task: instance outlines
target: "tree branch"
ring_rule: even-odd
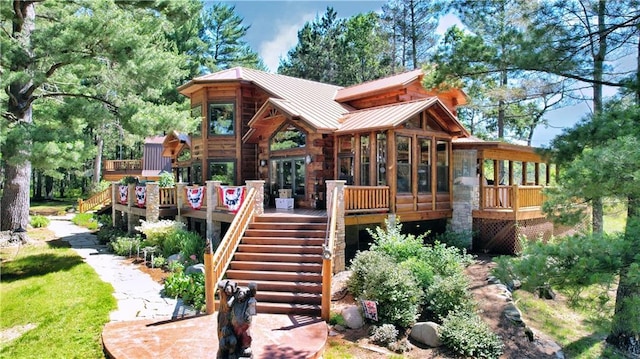
[[[39,95],[34,97],[34,99],[54,97],[70,97],[83,98],[87,99],[94,100],[104,103],[111,112],[116,113],[119,108],[113,103],[100,97],[91,95],[81,94],[70,93],[58,92],[48,93]]]

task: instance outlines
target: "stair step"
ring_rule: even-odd
[[[327,223],[305,223],[273,222],[254,222],[250,224],[249,229],[269,229],[292,230],[315,230],[326,231]]]
[[[302,282],[297,282],[273,280],[257,280],[235,279],[234,280],[239,286],[247,286],[251,282],[255,282],[257,285],[257,291],[289,292],[294,293],[309,293],[322,294],[322,283]]]
[[[245,231],[244,235],[248,237],[282,237],[305,238],[325,238],[327,233],[324,229],[320,230],[292,229],[281,229],[276,227],[271,229],[252,229],[250,228]]]
[[[324,238],[305,238],[283,237],[264,237],[260,236],[252,237],[245,236],[242,240],[242,244],[253,244],[286,245],[294,245],[321,246],[324,244],[325,240]]]
[[[266,262],[270,261],[279,262],[292,262],[299,263],[303,262],[308,263],[322,263],[322,256],[319,254],[298,254],[276,253],[267,253],[245,252],[236,252],[234,256],[234,260],[239,261],[262,261]]]
[[[274,303],[284,303],[307,304],[321,304],[321,294],[305,293],[279,292],[269,291],[262,291],[258,290],[256,296],[257,302]]]
[[[288,223],[322,223],[327,224],[327,217],[303,216],[286,216],[288,217],[263,215],[255,218],[255,222],[263,222],[280,223],[284,221]]]
[[[275,271],[261,271],[239,270],[231,269],[226,272],[228,278],[234,280],[239,279],[243,279],[251,281],[262,280],[288,281],[297,282],[309,282],[322,283],[322,275],[318,273],[308,272],[297,272]]]
[[[265,261],[261,262],[255,261],[232,261],[228,269],[237,270],[266,271],[279,271],[304,272],[321,273],[322,269],[322,263],[282,262],[269,262]]]
[[[238,247],[238,252],[270,253],[276,253],[299,254],[322,254],[322,247],[316,246],[294,245],[269,245],[247,244],[239,244]]]
[[[321,305],[303,304],[273,303],[263,302],[258,301],[257,306],[257,313],[282,314],[304,315],[311,316],[321,316]]]

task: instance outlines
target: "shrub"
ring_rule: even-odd
[[[476,313],[469,316],[469,313],[455,312],[445,318],[440,329],[440,333],[443,344],[462,356],[477,358],[499,358],[503,351],[503,344],[501,340]]]
[[[148,245],[163,248],[165,239],[173,235],[178,231],[184,229],[184,224],[180,222],[169,220],[161,220],[157,222],[149,222],[141,220],[141,225],[135,227],[136,230],[141,232],[145,235],[145,239]]]
[[[166,263],[166,259],[162,256],[155,256],[152,262],[153,267],[158,268],[162,268]]]
[[[440,322],[452,312],[469,313],[473,313],[475,305],[472,294],[468,291],[469,281],[468,277],[461,271],[447,277],[437,276],[434,277],[434,282],[427,288],[426,293],[427,309],[432,315],[436,321]]]
[[[445,244],[436,241],[432,246],[426,247],[424,255],[420,258],[432,267],[435,274],[445,277],[457,274],[464,271],[465,267],[473,262],[473,256],[467,254],[465,250],[459,250],[458,248],[446,246]]]
[[[33,228],[43,228],[48,226],[50,222],[50,221],[47,217],[39,215],[36,215],[31,217],[30,224]]]
[[[372,251],[359,252],[352,262],[351,269],[353,273],[348,282],[349,289],[358,299],[375,300],[378,304],[378,316],[381,323],[394,324],[405,328],[414,323],[419,311],[419,307],[422,297],[422,292],[419,288],[411,272],[404,268],[398,267],[391,257],[383,253]]]
[[[138,181],[135,177],[131,176],[126,176],[121,179],[120,183],[124,185],[132,184],[136,184]]]
[[[371,340],[375,343],[385,346],[396,341],[399,333],[395,326],[391,324],[385,324],[373,327],[371,335]]]
[[[344,318],[341,314],[333,312],[330,315],[329,324],[334,325],[339,325],[345,327],[346,327],[346,322]]]
[[[173,272],[165,279],[164,288],[164,293],[168,296],[181,298],[185,304],[190,305],[198,311],[202,310],[205,304],[205,294],[204,275],[200,273],[185,274],[184,272]]]
[[[118,228],[107,226],[102,226],[96,234],[98,240],[100,244],[106,244],[117,239],[119,237],[125,237],[127,233],[124,231]]]
[[[91,213],[77,213],[72,219],[72,223],[73,223],[79,226],[85,227],[91,230],[97,229],[98,227],[98,223],[93,214]]]
[[[169,172],[164,171],[160,173],[160,174],[158,182],[159,187],[174,187],[175,185],[175,180],[173,174]]]
[[[118,255],[123,256],[130,256],[135,253],[136,255],[140,246],[142,240],[138,237],[133,238],[127,237],[119,237],[109,243],[109,244],[113,252]]]
[[[449,229],[443,233],[439,234],[434,237],[434,240],[445,244],[450,247],[454,247],[466,251],[471,249],[472,240],[473,234],[469,231],[463,231],[457,232]]]
[[[393,258],[398,263],[402,262],[412,257],[420,257],[425,249],[423,239],[425,235],[417,236],[401,233],[402,225],[398,222],[392,224],[385,219],[386,231],[377,226],[375,232],[368,229],[369,234],[371,235],[374,241],[369,250],[385,253]]]

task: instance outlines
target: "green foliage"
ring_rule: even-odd
[[[433,283],[426,289],[426,299],[429,311],[436,321],[441,321],[448,316],[451,312],[468,313],[473,313],[475,309],[475,303],[472,295],[468,290],[470,282],[467,276],[462,271],[445,277],[435,275]]]
[[[440,334],[443,344],[450,348],[458,354],[466,357],[479,358],[499,358],[503,351],[504,346],[501,340],[478,315],[465,312],[454,312],[445,318],[440,330]]]
[[[132,176],[126,176],[122,178],[120,182],[122,185],[135,184],[139,181],[134,177]]]
[[[185,228],[183,223],[171,220],[162,220],[155,222],[150,222],[141,220],[141,225],[135,227],[136,230],[144,234],[146,243],[150,246],[155,246],[161,248],[163,248],[165,240]]]
[[[126,231],[107,225],[108,226],[101,226],[98,232],[96,232],[97,238],[100,244],[106,244],[112,241],[114,241],[119,237],[123,237],[127,235]]]
[[[98,222],[97,220],[92,213],[78,213],[71,220],[73,224],[87,228],[87,229],[94,230],[98,228]]]
[[[374,251],[359,252],[352,262],[351,267],[353,274],[350,278],[348,284],[349,289],[358,299],[375,300],[378,304],[378,314],[380,323],[394,324],[405,328],[414,323],[418,314],[422,297],[422,293],[411,272],[401,267],[398,267],[391,257],[383,253]]]
[[[466,231],[457,232],[448,230],[443,233],[437,234],[434,238],[435,241],[445,244],[449,247],[453,247],[457,248],[462,251],[468,251],[471,247],[471,243],[473,236],[472,232]]]
[[[346,322],[344,318],[341,314],[333,312],[330,315],[329,324],[334,325],[339,325],[345,327],[346,327]]]
[[[421,235],[417,237],[411,234],[402,234],[402,225],[400,222],[392,223],[387,219],[385,219],[385,226],[386,230],[378,227],[374,231],[367,229],[374,241],[370,246],[370,250],[385,253],[394,258],[395,261],[399,263],[413,257],[421,257],[425,253],[424,238],[426,234]]]
[[[50,221],[47,217],[39,215],[36,215],[31,217],[30,224],[33,228],[41,228],[46,227],[49,225]]]
[[[375,343],[385,346],[396,341],[399,333],[395,326],[391,324],[384,324],[380,326],[374,326],[371,331],[371,340]]]
[[[165,266],[166,265],[166,261],[165,257],[161,256],[155,256],[153,259],[152,263],[153,267],[157,268],[161,268]]]
[[[174,187],[175,185],[175,180],[173,174],[169,172],[164,171],[160,173],[160,174],[158,182],[159,187]]]
[[[204,251],[205,245],[205,241],[199,234],[181,229],[174,231],[170,231],[164,238],[160,247],[162,254],[166,257],[175,254],[180,254],[182,258],[189,258],[193,255],[195,259],[194,262],[203,262]]]
[[[201,311],[205,304],[205,294],[204,275],[200,273],[196,273],[186,274],[181,271],[171,273],[165,280],[164,287],[165,294],[168,296],[181,298],[185,304],[193,306],[196,310]]]
[[[114,253],[121,256],[130,256],[138,253],[138,249],[140,248],[142,240],[138,237],[133,238],[127,237],[118,237],[110,242],[109,241],[109,245]]]

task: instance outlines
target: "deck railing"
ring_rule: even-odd
[[[544,196],[542,192],[544,186],[524,186],[514,185],[512,186],[503,185],[499,186],[489,186],[483,187],[483,191],[481,209],[508,209],[516,211],[523,208],[541,207],[544,200]]]
[[[212,277],[208,284],[213,287],[212,297],[219,281],[222,280],[228,266],[239,244],[243,234],[255,216],[255,200],[257,192],[254,188],[250,188],[239,210],[230,225],[224,237],[213,255],[211,262],[213,266],[212,273]],[[209,298],[207,304],[207,314],[211,309],[215,310],[215,306],[209,302],[214,298]]]
[[[330,318],[331,294],[333,267],[333,250],[336,238],[337,218],[338,194],[338,189],[336,186],[331,197],[332,201],[331,205],[327,213],[328,218],[327,229],[327,233],[323,247],[322,285],[321,314],[322,319],[328,322]]]
[[[112,190],[110,184],[106,189],[102,191],[95,194],[86,200],[78,199],[78,210],[80,213],[84,213],[88,211],[101,205],[107,205],[111,203],[112,196],[111,198]]]
[[[345,186],[344,200],[345,210],[346,214],[379,212],[389,212],[389,201],[390,191],[388,186]]]
[[[160,187],[159,190],[159,207],[168,207],[177,205],[177,189],[174,187]]]
[[[138,159],[139,160],[103,160],[103,170],[109,172],[117,171],[142,170],[142,160]]]

